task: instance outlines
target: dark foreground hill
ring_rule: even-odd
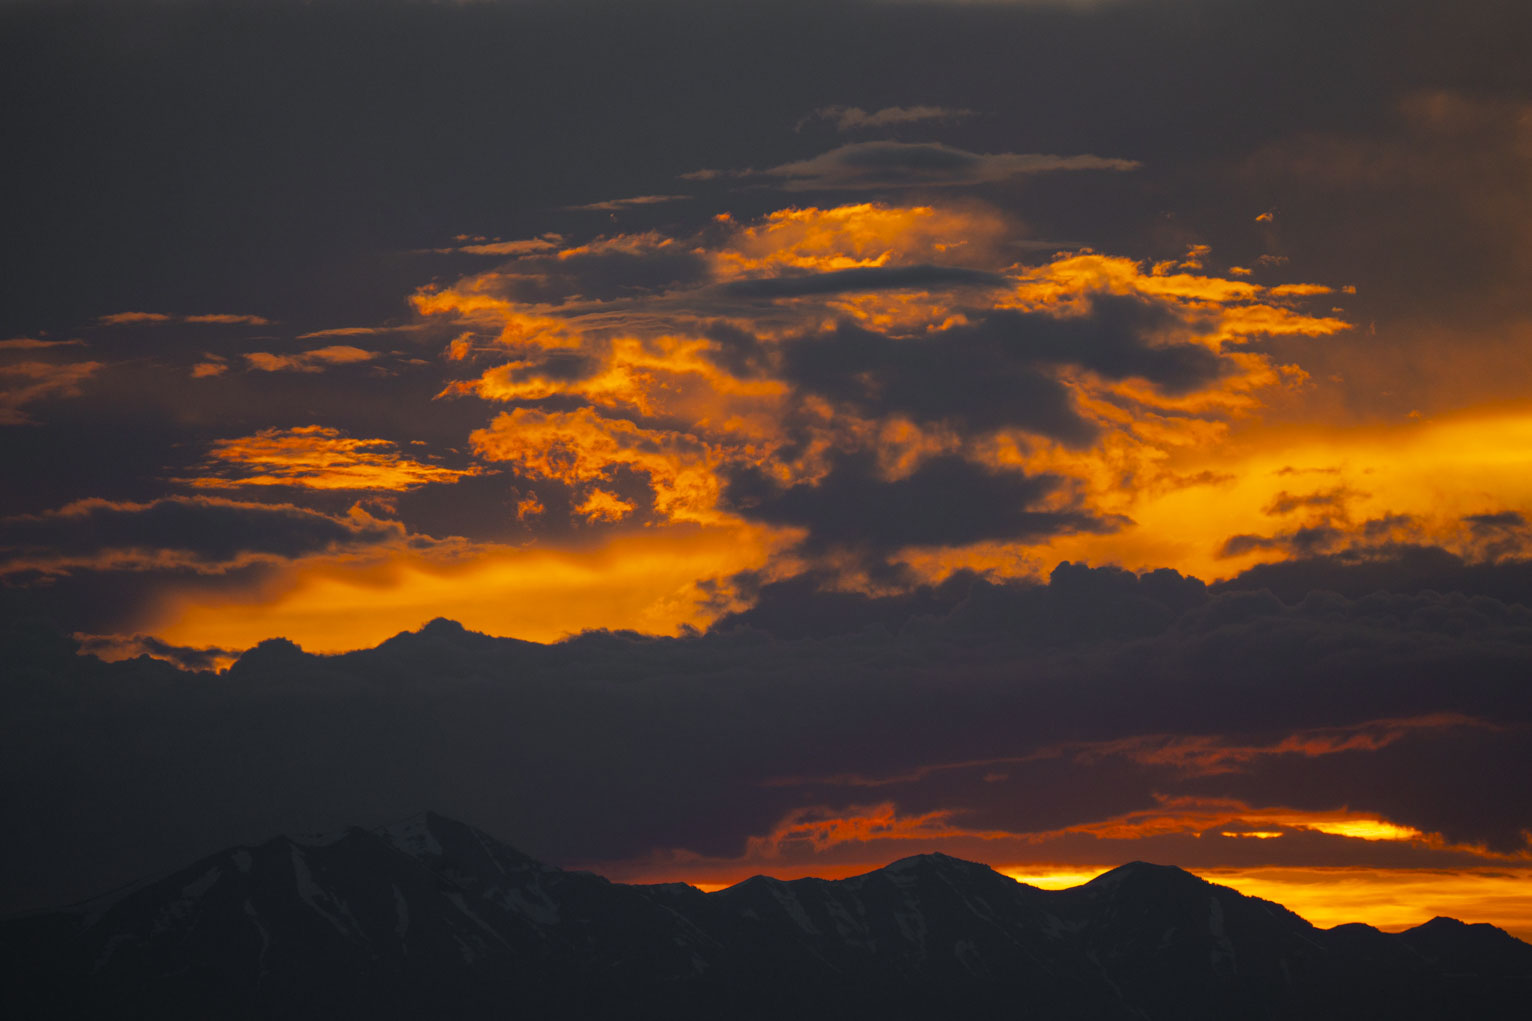
[[[1280,906],[1203,881],[1179,869],[1133,862],[1073,890],[1045,891],[1018,883],[981,865],[936,854],[907,858],[855,879],[781,881],[758,877],[710,895],[682,885],[632,886],[541,864],[467,826],[430,813],[402,824],[319,839],[282,838],[213,855],[173,875],[75,909],[0,923],[6,1017],[221,1018],[781,1018],[997,1017],[1057,1019],[1522,1018],[1532,991],[1532,947],[1490,926],[1439,919],[1398,935],[1355,924],[1321,931]]]

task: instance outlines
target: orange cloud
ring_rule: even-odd
[[[488,427],[470,434],[473,451],[485,460],[508,462],[525,475],[554,479],[573,486],[609,480],[617,467],[631,468],[646,473],[653,488],[655,509],[673,520],[709,523],[721,520],[715,508],[721,483],[712,469],[717,455],[708,445],[688,433],[643,428],[628,420],[607,418],[587,407],[570,412],[545,412],[527,407],[498,415]]]
[[[451,483],[485,472],[481,466],[453,469],[412,459],[400,453],[395,444],[387,440],[351,438],[332,428],[315,425],[285,429],[269,428],[252,435],[214,441],[207,462],[211,474],[176,480],[200,488],[234,488],[248,486],[288,486],[322,490],[406,491],[430,484]]]
[[[873,202],[823,209],[815,207],[782,209],[765,217],[760,223],[736,228],[712,254],[718,278],[726,280],[746,276],[773,275],[789,270],[821,272],[859,268],[928,263],[991,264],[1010,233],[1009,225],[990,210],[960,206],[889,206]]]
[[[0,352],[23,350],[38,350],[70,346],[84,346],[84,341],[78,339],[58,340],[53,340],[25,337],[8,338],[0,341]]]
[[[327,367],[369,361],[378,357],[377,353],[358,348],[350,345],[333,345],[294,354],[282,355],[265,352],[248,352],[244,356],[249,366],[254,369],[267,372],[292,372],[315,373],[324,371]]]
[[[821,852],[842,844],[878,841],[928,841],[957,836],[1000,839],[1014,836],[1004,831],[975,831],[953,825],[951,811],[937,811],[911,816],[899,814],[891,801],[869,806],[856,806],[840,812],[821,807],[797,809],[787,815],[768,835],[750,838],[744,855],[751,861],[765,861],[798,852]]]
[[[33,421],[25,410],[26,406],[47,399],[55,399],[79,396],[82,392],[82,384],[103,368],[103,363],[95,361],[69,363],[23,362],[0,365],[0,425],[22,425]]]
[[[98,318],[97,322],[102,325],[130,325],[150,323],[271,325],[270,319],[257,315],[216,313],[208,314],[181,315],[134,311],[106,315]]]
[[[589,522],[603,521],[608,522],[620,521],[635,509],[635,504],[622,499],[615,494],[603,489],[596,488],[589,491],[586,497],[574,510]]]
[[[517,502],[516,515],[518,520],[525,521],[544,513],[546,509],[534,492],[530,492]]]

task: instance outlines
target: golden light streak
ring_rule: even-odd
[[[1262,868],[1198,868],[1187,870],[1205,880],[1283,905],[1320,928],[1359,922],[1388,931],[1402,931],[1443,915],[1468,922],[1494,924],[1524,940],[1532,939],[1532,869],[1381,869],[1350,867],[1266,867]],[[1084,884],[1109,870],[1108,866],[1050,865],[1025,864],[996,867],[1000,872],[1020,882],[1046,889],[1067,889]]]
[[[1107,867],[1050,866],[1044,865],[1025,865],[995,868],[998,872],[1024,884],[1044,889],[1055,890],[1068,889],[1087,883],[1108,871]]]
[[[1029,835],[1031,839],[1041,841],[1065,834],[1087,834],[1100,839],[1129,840],[1172,834],[1199,834],[1222,831],[1226,827],[1238,824],[1247,832],[1282,833],[1274,827],[1292,831],[1309,831],[1367,841],[1398,841],[1439,847],[1447,845],[1438,834],[1428,834],[1412,827],[1396,824],[1364,812],[1355,812],[1345,809],[1330,811],[1303,811],[1278,807],[1252,807],[1230,799],[1161,797],[1159,806],[1107,819],[1069,826],[1054,832]]]
[[[1532,869],[1468,869],[1462,870],[1274,867],[1255,869],[1196,869],[1196,874],[1209,881],[1229,886],[1245,894],[1281,903],[1320,928],[1359,921],[1387,931],[1398,931],[1419,925],[1437,916],[1453,917],[1466,922],[1495,924],[1521,939],[1532,941]]]
[[[378,555],[369,560],[319,558],[299,562],[259,590],[221,593],[203,591],[169,592],[147,610],[139,630],[153,633],[173,645],[243,649],[280,634],[315,652],[336,652],[373,646],[401,631],[416,629],[436,617],[449,617],[474,630],[543,642],[555,641],[583,629],[610,628],[673,636],[687,626],[706,626],[711,614],[696,583],[761,567],[783,540],[768,530],[743,526],[713,527],[686,526],[616,535],[604,543],[583,549],[480,547],[460,551],[456,560],[400,551]]]
[[[1465,868],[1461,869],[1269,866],[1245,868],[1193,868],[1186,870],[1207,881],[1283,905],[1319,928],[1361,922],[1392,933],[1418,926],[1440,915],[1469,923],[1491,923],[1521,939],[1532,942],[1532,868]],[[724,868],[682,855],[667,863],[653,863],[625,872],[620,864],[606,872],[628,882],[687,882],[705,891],[723,889],[761,872],[783,879],[804,878],[837,879],[864,874],[889,863],[887,858],[828,863],[756,862]],[[1063,890],[1081,886],[1125,862],[1104,863],[1033,863],[993,864],[995,870],[1021,883],[1047,890]]]

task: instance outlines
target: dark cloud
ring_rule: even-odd
[[[780,639],[824,638],[874,628],[897,632],[917,616],[948,614],[979,581],[972,575],[962,571],[939,586],[916,586],[896,594],[872,597],[860,592],[834,589],[832,577],[811,572],[763,584],[750,577],[735,578],[735,585],[743,597],[753,600],[750,608],[721,616],[711,629],[720,632],[741,628],[758,630]]]
[[[784,356],[784,374],[799,387],[874,417],[906,415],[920,422],[943,422],[979,432],[1006,427],[1024,428],[1076,445],[1095,437],[1095,427],[1075,411],[1067,388],[1058,380],[1058,369],[1067,366],[1087,369],[1109,379],[1143,378],[1170,394],[1190,391],[1218,379],[1225,369],[1218,356],[1199,344],[1158,342],[1157,334],[1176,325],[1172,316],[1159,306],[1131,299],[1100,298],[1088,316],[1057,318],[1049,315],[1003,311],[973,314],[976,322],[914,337],[893,337],[844,322],[830,333],[792,341]]]
[[[1016,354],[996,334],[959,328],[931,337],[893,338],[843,321],[832,333],[799,339],[785,350],[783,371],[802,390],[818,394],[873,418],[904,414],[920,422],[952,422],[980,432],[1012,425],[1081,445],[1096,435],[1096,429],[1075,410],[1068,390],[1044,367]]]
[[[755,520],[806,528],[806,547],[818,550],[839,547],[888,552],[910,545],[964,545],[988,539],[1029,540],[1073,531],[1107,531],[1117,524],[1082,511],[1038,510],[1039,504],[1058,489],[1061,480],[1051,476],[991,471],[961,458],[946,456],[927,459],[911,474],[890,481],[870,453],[842,455],[820,481],[780,488],[767,476],[753,469],[736,470],[726,490],[725,501],[739,512]]]
[[[528,255],[479,279],[478,288],[488,293],[500,295],[522,303],[560,304],[574,300],[605,301],[696,285],[708,279],[711,269],[701,255],[676,243],[664,244],[661,238],[642,237],[608,242],[598,241],[585,248],[566,251],[555,257]]]
[[[151,635],[139,635],[127,636],[83,636],[80,640],[80,651],[86,654],[118,659],[134,656],[145,656],[171,663],[187,671],[211,671],[237,657],[240,651],[213,647],[195,647],[174,645]]]
[[[1238,534],[1227,538],[1218,550],[1218,556],[1226,558],[1239,556],[1257,550],[1269,550],[1289,553],[1298,556],[1310,556],[1328,551],[1341,544],[1348,536],[1344,530],[1330,524],[1315,524],[1272,535]]]
[[[1014,177],[1064,171],[1095,170],[1135,171],[1141,164],[1133,160],[1084,155],[977,153],[939,143],[906,143],[891,141],[849,143],[810,159],[788,162],[765,170],[734,172],[702,171],[686,175],[696,180],[723,177],[760,177],[779,180],[783,189],[793,191],[961,186],[1000,181]]]
[[[1293,494],[1284,490],[1278,493],[1261,511],[1268,516],[1282,516],[1304,509],[1322,509],[1335,510],[1342,509],[1348,501],[1365,495],[1345,487],[1336,488],[1308,493]]]
[[[972,118],[978,115],[973,110],[926,105],[884,107],[870,112],[857,106],[830,105],[816,109],[797,122],[794,129],[800,131],[806,126],[816,121],[828,121],[840,132],[880,129],[909,124],[936,122],[954,122]]]
[[[1462,520],[1476,530],[1493,531],[1505,528],[1524,528],[1528,524],[1524,515],[1517,511],[1502,511],[1498,512],[1465,516]]]
[[[731,297],[754,298],[778,298],[902,289],[928,290],[967,286],[1000,287],[1007,283],[1006,278],[998,274],[952,266],[918,265],[899,267],[865,267],[815,274],[740,280],[723,285],[720,291]]]
[[[1363,548],[1257,566],[1216,587],[1222,589],[1266,589],[1290,604],[1300,601],[1306,592],[1318,590],[1334,592],[1355,599],[1377,592],[1397,592],[1411,595],[1430,591],[1484,596],[1505,603],[1532,606],[1532,561],[1474,562],[1436,546],[1392,545],[1379,548]]]
[[[1055,568],[1047,585],[1022,582],[998,583],[969,572],[958,572],[938,585],[911,585],[897,594],[873,596],[834,588],[835,579],[822,573],[809,573],[757,586],[741,584],[742,593],[754,601],[749,609],[726,615],[712,626],[716,633],[742,628],[762,630],[779,639],[824,638],[874,628],[896,633],[903,630],[977,636],[1003,635],[1043,646],[1066,646],[1084,642],[1137,638],[1161,632],[1176,616],[1207,601],[1206,585],[1167,568],[1138,575],[1128,571],[1064,563]]]
[[[643,206],[657,205],[688,200],[690,196],[665,194],[643,195],[600,201],[567,207],[571,211],[593,211],[616,212]]]
[[[1471,547],[1477,560],[1495,560],[1504,558],[1525,557],[1532,548],[1532,531],[1525,516],[1519,511],[1508,510],[1498,512],[1465,516],[1462,520],[1469,529]]]
[[[44,572],[142,565],[143,569],[177,566],[217,571],[233,566],[244,554],[261,554],[285,558],[402,538],[404,529],[396,523],[365,516],[336,517],[288,504],[261,504],[211,498],[169,497],[146,503],[126,503],[101,500],[81,501],[47,513],[0,518],[0,549],[6,557],[0,565],[6,572]]]
[[[620,860],[666,847],[731,856],[794,810],[817,805],[830,812],[890,800],[902,811],[958,810],[964,823],[1032,833],[1164,806],[1157,796],[1242,800],[1253,807],[1365,812],[1455,839],[1509,849],[1532,821],[1525,788],[1532,709],[1525,680],[1532,665],[1532,609],[1475,594],[1381,593],[1354,599],[1316,592],[1289,604],[1266,592],[1204,587],[1171,571],[1142,575],[1064,565],[1043,585],[1000,585],[964,577],[895,605],[872,600],[862,611],[803,582],[763,589],[763,613],[705,636],[669,640],[598,632],[552,646],[474,635],[444,621],[361,652],[314,657],[281,640],[263,643],[217,680],[146,659],[102,665],[39,625],[13,621],[5,633],[0,792],[20,830],[0,848],[7,906],[63,901],[274,830],[305,831],[400,817],[427,805],[477,821],[531,852],[556,862]],[[784,617],[779,609],[794,596],[856,628],[835,636]],[[1347,852],[1358,863],[1399,861],[1406,848],[1357,845]]]

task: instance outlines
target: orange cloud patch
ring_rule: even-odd
[[[376,353],[349,345],[334,345],[294,354],[282,355],[265,352],[250,352],[243,355],[251,369],[268,372],[292,372],[315,373],[324,371],[328,367],[369,361],[379,357]]]
[[[720,483],[713,469],[717,456],[706,444],[687,433],[643,428],[625,419],[606,418],[588,407],[569,412],[548,412],[524,407],[498,415],[488,428],[475,431],[469,438],[475,453],[487,460],[509,462],[525,475],[554,479],[573,486],[609,480],[617,468],[629,468],[646,473],[653,488],[655,510],[677,521],[714,522],[721,518],[715,511]]]
[[[576,512],[590,522],[604,521],[609,522],[620,521],[634,510],[636,504],[622,499],[615,494],[603,489],[591,489],[583,501],[575,508]]]
[[[957,836],[985,838],[1006,838],[1013,835],[1002,831],[983,832],[965,829],[953,824],[951,811],[938,811],[911,816],[899,814],[891,801],[875,805],[854,807],[842,812],[817,807],[794,810],[767,835],[750,838],[745,857],[756,861],[772,859],[798,852],[821,852],[841,844],[877,841],[929,841]]]
[[[535,493],[531,492],[518,501],[516,513],[518,520],[525,521],[543,514],[546,509]]]
[[[28,405],[47,399],[74,397],[81,395],[83,382],[96,374],[104,366],[100,361],[70,363],[22,362],[0,366],[0,425],[22,425],[33,421],[24,409]]]
[[[401,454],[395,444],[387,440],[350,438],[335,429],[315,425],[285,429],[267,429],[249,436],[214,441],[207,464],[212,474],[178,480],[199,488],[232,488],[248,486],[287,486],[324,490],[408,491],[427,484],[453,483],[465,477],[483,474],[482,466],[454,469],[419,461]]]
[[[532,360],[517,360],[490,369],[477,379],[458,381],[447,388],[442,395],[471,394],[498,401],[533,401],[559,395],[577,396],[601,407],[626,409],[647,416],[663,415],[726,428],[743,424],[746,415],[755,420],[774,409],[788,388],[780,381],[740,379],[727,372],[706,356],[714,347],[707,339],[666,336],[654,338],[618,337],[602,342],[583,342],[581,347],[600,350],[600,369],[592,374],[573,378],[548,371],[547,366]]]
[[[726,280],[749,276],[773,276],[792,271],[826,271],[925,263],[991,265],[1012,228],[990,210],[957,206],[893,206],[865,203],[824,209],[812,207],[783,209],[768,215],[761,223],[738,228],[711,254],[719,278]]]
[[[101,316],[97,321],[101,325],[114,326],[119,325],[158,324],[271,325],[270,319],[257,315],[219,313],[184,315],[132,311]]]

